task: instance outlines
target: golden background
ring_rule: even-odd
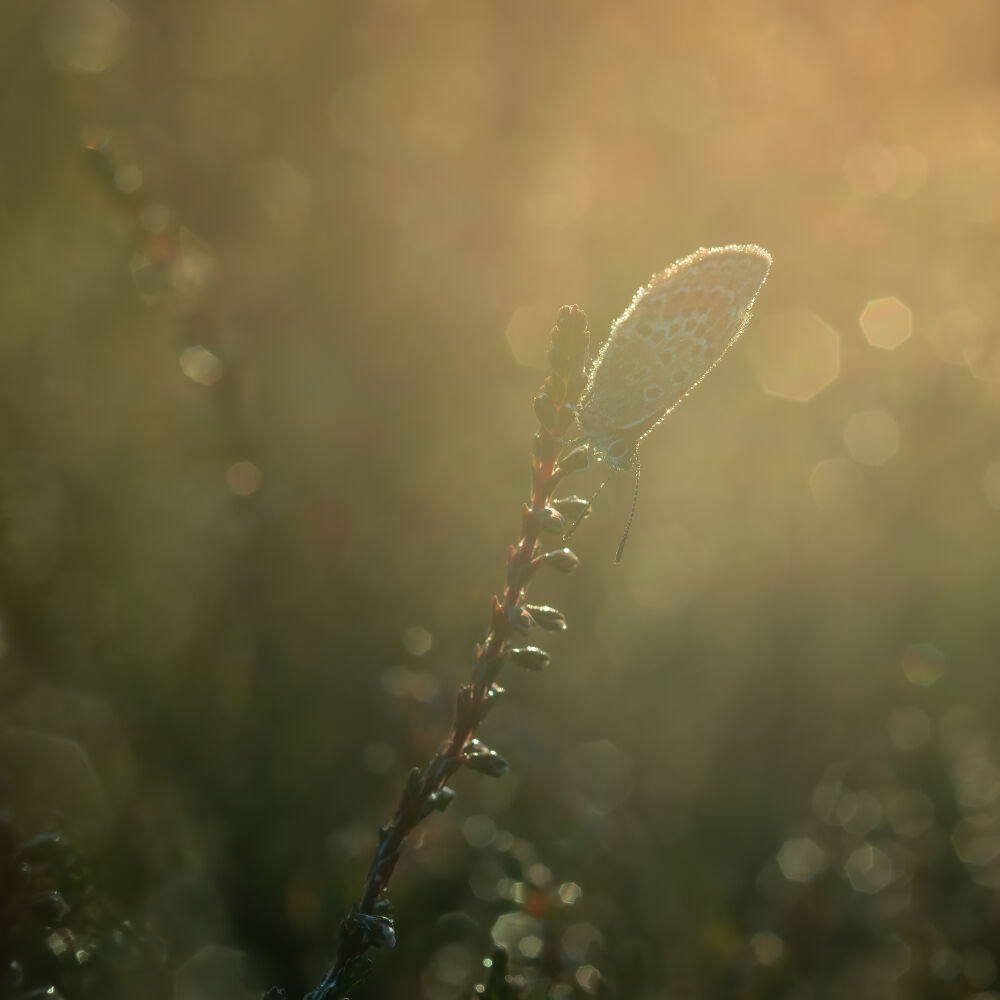
[[[533,637],[554,655],[542,676],[504,674],[508,694],[480,735],[513,764],[503,781],[459,774],[453,809],[429,822],[392,883],[399,943],[357,997],[468,997],[494,930],[541,995],[560,1000],[606,988],[619,997],[996,997],[1000,911],[1000,759],[990,740],[1000,701],[1000,431],[1000,10],[993,2],[685,3],[286,2],[60,0],[4,7],[0,104],[0,605],[6,651],[0,666],[5,798],[24,834],[55,825],[86,847],[122,910],[165,936],[172,956],[161,994],[187,1000],[204,967],[247,956],[246,975],[213,995],[237,998],[276,982],[298,995],[317,981],[408,767],[426,759],[446,732],[454,689],[468,676],[527,490],[532,407],[557,306],[574,301],[587,311],[596,344],[648,275],[701,246],[757,242],[775,257],[748,332],[715,373],[643,445],[642,495],[623,564],[611,564],[632,497],[628,476],[611,478],[572,544],[584,563],[572,578],[537,577],[529,596],[568,615],[567,635]],[[566,484],[586,496],[601,482],[593,469]]]

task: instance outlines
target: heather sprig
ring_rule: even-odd
[[[535,645],[521,645],[522,639],[534,630],[565,631],[566,616],[548,605],[524,603],[526,587],[538,570],[545,568],[568,574],[580,564],[577,555],[561,543],[565,534],[588,510],[588,502],[576,496],[555,500],[553,494],[566,475],[587,465],[587,448],[571,450],[559,460],[575,421],[576,405],[586,384],[586,367],[589,355],[589,332],[585,313],[574,305],[560,309],[548,352],[550,370],[533,401],[539,427],[533,438],[530,461],[531,483],[529,500],[522,507],[519,539],[508,551],[505,588],[501,597],[494,597],[487,636],[475,649],[471,681],[458,690],[450,732],[424,767],[411,769],[391,821],[380,828],[360,900],[353,904],[341,924],[338,948],[332,968],[304,1000],[338,1000],[365,978],[373,967],[369,951],[395,945],[395,928],[387,910],[386,890],[408,836],[433,812],[446,810],[456,794],[446,783],[463,767],[495,779],[510,770],[506,759],[475,736],[481,722],[505,692],[497,681],[507,661],[536,672],[549,664],[549,654]],[[550,550],[546,543],[549,538],[557,543]]]

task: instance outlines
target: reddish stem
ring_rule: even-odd
[[[587,348],[586,316],[576,307],[563,307],[553,334],[552,358],[553,372],[542,388],[550,406],[547,419],[542,418],[533,453],[530,504],[522,509],[521,537],[508,556],[506,587],[501,602],[494,598],[493,616],[485,644],[478,650],[472,683],[460,689],[450,733],[423,770],[414,769],[402,794],[392,821],[379,831],[380,835],[365,881],[361,899],[342,924],[336,961],[319,986],[308,995],[307,1000],[324,1000],[334,988],[342,987],[345,971],[375,943],[362,917],[374,915],[376,904],[388,885],[407,835],[430,813],[433,800],[463,761],[463,752],[483,718],[485,704],[503,664],[504,647],[533,569],[532,563],[541,529],[535,513],[546,510],[556,483],[557,458],[562,447],[561,435],[573,421],[568,397],[578,398]]]

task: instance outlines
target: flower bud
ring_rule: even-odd
[[[487,691],[481,704],[478,722],[482,722],[505,693],[505,688],[494,682]]]
[[[565,378],[584,366],[589,346],[589,333],[586,314],[577,305],[560,309],[556,325],[552,330],[549,360],[553,372]]]
[[[531,515],[541,531],[556,534],[564,534],[567,529],[567,522],[563,515],[553,507],[547,506],[543,507],[533,506],[530,510]]]
[[[447,786],[444,786],[429,797],[429,802],[434,809],[440,812],[444,812],[455,798],[456,794],[454,790]]]
[[[507,774],[510,769],[509,765],[503,757],[486,747],[479,740],[472,740],[463,752],[466,765],[477,772],[490,777],[499,778]]]
[[[378,916],[361,913],[355,913],[350,919],[361,931],[370,947],[382,947],[393,948],[397,942],[393,922],[390,918],[383,916]]]
[[[539,672],[546,668],[551,663],[551,656],[544,650],[535,646],[529,646],[509,649],[507,654],[511,660],[524,669]]]
[[[557,414],[557,409],[554,403],[548,394],[543,391],[538,393],[534,398],[533,405],[535,414],[542,426],[549,430],[553,428]]]
[[[574,571],[580,564],[580,560],[572,550],[566,547],[560,549],[551,551],[540,557],[541,562],[562,573],[569,573]]]
[[[568,627],[563,613],[552,607],[526,604],[524,608],[537,625],[547,630],[554,631],[564,631]]]
[[[571,522],[575,523],[578,520],[588,515],[590,511],[590,500],[574,495],[554,500],[551,505]]]

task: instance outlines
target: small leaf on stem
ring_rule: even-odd
[[[412,767],[408,774],[406,785],[403,793],[402,802],[405,808],[410,809],[419,797],[422,784],[422,773],[420,767]]]
[[[489,689],[486,693],[481,704],[479,718],[480,723],[485,719],[491,710],[505,693],[505,688],[496,683],[492,683]]]
[[[557,413],[557,409],[555,404],[547,393],[543,392],[538,393],[534,399],[534,412],[540,423],[544,427],[549,430],[553,429]]]
[[[532,457],[541,462],[553,462],[561,449],[561,441],[548,431],[543,429],[536,432],[532,441]]]
[[[509,609],[507,619],[511,627],[522,634],[527,635],[535,624],[535,621],[531,614],[522,607],[518,606],[514,606]]]

